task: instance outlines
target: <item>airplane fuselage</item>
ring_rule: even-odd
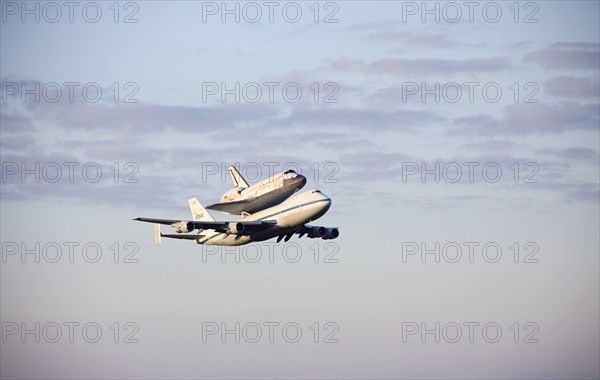
[[[256,241],[263,241],[289,233],[299,226],[317,219],[326,213],[331,205],[331,199],[316,189],[298,194],[280,204],[241,218],[240,221],[249,221],[276,220],[277,224],[272,226],[267,229],[247,235],[241,235],[229,234],[212,230],[204,230],[199,234],[199,238],[195,240],[198,244],[213,245],[241,245]]]

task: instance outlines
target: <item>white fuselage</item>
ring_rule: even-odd
[[[326,213],[331,205],[331,199],[316,189],[293,196],[287,200],[280,204],[241,218],[240,221],[249,221],[276,220],[277,224],[263,231],[257,232],[250,235],[238,235],[219,232],[212,230],[203,230],[196,241],[198,244],[215,245],[241,245],[249,243],[253,241],[262,241],[285,234],[304,224],[317,219]]]

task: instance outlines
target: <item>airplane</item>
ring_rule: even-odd
[[[155,224],[154,233],[155,243],[160,245],[161,237],[192,240],[198,244],[236,246],[269,239],[277,237],[277,243],[283,239],[287,242],[295,233],[301,237],[305,235],[310,238],[334,239],[339,236],[339,229],[335,227],[314,226],[306,224],[323,216],[331,206],[332,200],[319,190],[312,190],[297,194],[277,205],[252,214],[245,214],[241,219],[232,221],[216,221],[195,197],[188,200],[193,221],[189,221],[173,219],[137,218],[133,220],[147,222]],[[161,224],[170,226],[176,229],[177,234],[161,234],[160,229]],[[197,229],[198,233],[189,234]]]
[[[234,188],[224,193],[219,203],[212,204],[206,207],[208,209],[219,211],[229,214],[239,215],[244,213],[249,214],[262,210],[280,203],[286,199],[295,192],[303,187],[307,182],[306,177],[297,173],[293,170],[288,170],[273,176],[252,186],[251,187],[234,166],[230,166],[228,170],[233,182]]]

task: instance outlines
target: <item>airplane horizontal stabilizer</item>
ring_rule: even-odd
[[[206,236],[204,235],[200,235],[192,234],[194,235],[175,234],[161,234],[160,236],[162,237],[180,239],[191,240],[195,240],[204,238]]]

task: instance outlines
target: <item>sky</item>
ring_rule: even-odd
[[[600,374],[600,268],[599,3],[595,1],[439,2],[386,1],[260,2],[143,1],[117,2],[1,2],[0,45],[1,228],[2,258],[0,265],[2,340],[0,347],[1,378],[409,378],[598,378]],[[293,237],[288,243],[262,242],[234,248],[201,246],[173,239],[154,246],[151,225],[131,221],[137,216],[189,220],[188,198],[196,197],[204,204],[215,203],[232,185],[225,168],[234,164],[252,184],[290,167],[308,177],[305,190],[318,188],[334,200],[329,212],[312,224],[339,227],[341,237],[330,241]],[[229,215],[211,212],[217,220],[231,220]]]

